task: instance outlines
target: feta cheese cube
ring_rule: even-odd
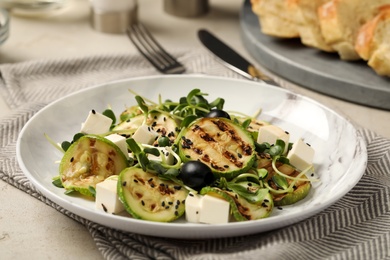
[[[123,152],[127,159],[129,159],[128,149],[127,147],[126,138],[120,135],[116,134],[112,134],[104,137],[109,140],[119,147],[122,152]]]
[[[202,199],[201,202],[201,212],[199,220],[201,223],[216,224],[220,224],[227,223],[229,222],[230,212],[230,204],[226,200],[212,196],[206,194]]]
[[[284,153],[287,152],[289,142],[290,134],[279,127],[274,125],[267,125],[259,128],[258,139],[257,137],[257,142],[261,144],[261,143],[266,142],[270,144],[270,145],[274,145],[275,144],[277,139],[282,139],[285,143],[285,148]]]
[[[297,168],[298,170],[302,171],[304,170],[311,165],[312,165],[315,151],[314,150],[311,146],[305,143],[302,139],[298,139],[297,141],[293,143],[292,149],[289,152],[287,156],[290,162],[290,164]]]
[[[156,131],[152,130],[149,126],[145,125],[142,125],[136,130],[132,137],[136,142],[143,144],[152,144],[158,136],[159,135]]]
[[[122,203],[121,203],[117,194],[117,180],[115,179],[106,179],[105,181],[101,182],[96,185],[96,192],[95,205],[97,209],[100,209],[108,213],[113,214],[117,214],[123,211],[124,211],[124,207]]]
[[[169,151],[164,147],[153,147],[160,151],[160,156],[156,156],[151,154],[148,154],[148,158],[149,160],[162,161],[162,156],[166,157],[165,158],[165,163],[169,165],[173,165],[174,161],[174,157],[170,151]]]
[[[108,132],[112,123],[112,119],[102,114],[95,111],[96,110],[91,110],[88,115],[86,120],[81,126],[81,132],[87,134],[102,134]]]
[[[188,222],[195,223],[199,223],[200,221],[201,207],[201,200],[204,197],[198,194],[189,193],[185,201],[185,213],[186,219]]]

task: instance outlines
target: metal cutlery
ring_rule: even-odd
[[[144,25],[138,23],[132,25],[127,28],[127,34],[130,39],[137,49],[156,69],[165,74],[180,74],[185,72],[185,67],[174,57],[165,50],[156,40],[147,29]]]
[[[219,61],[226,66],[247,78],[252,80],[263,81],[267,83],[276,86],[280,85],[277,83],[262,72],[253,65],[230,47],[208,31],[204,29],[198,30],[198,38],[206,48],[219,58]]]

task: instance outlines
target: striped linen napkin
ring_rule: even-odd
[[[24,124],[39,110],[52,101],[69,93],[94,85],[115,80],[138,76],[158,74],[143,58],[137,55],[111,55],[51,60],[32,61],[15,64],[0,64],[0,93],[13,111],[11,115],[0,120],[0,177],[4,181],[40,200],[84,225],[91,235],[104,258],[109,259],[321,259],[390,259],[390,141],[366,129],[358,129],[365,139],[368,151],[368,167],[360,182],[346,195],[335,204],[316,215],[291,226],[269,232],[247,236],[205,240],[184,240],[149,237],[137,234],[122,232],[91,222],[63,209],[43,196],[29,181],[17,164],[15,149],[18,135]],[[240,76],[223,67],[207,54],[201,51],[192,50],[175,53],[180,60],[188,69],[187,73],[205,73],[212,75],[240,78]]]

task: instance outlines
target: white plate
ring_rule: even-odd
[[[37,113],[25,126],[21,132],[17,144],[17,157],[20,167],[32,183],[49,199],[75,214],[100,224],[117,229],[136,233],[163,237],[197,239],[246,235],[271,230],[292,224],[312,216],[333,204],[354,187],[361,177],[365,170],[367,159],[366,149],[362,138],[352,124],[333,111],[309,99],[276,87],[254,82],[196,75],[192,76],[176,75],[137,78],[96,86],[65,97],[49,105]],[[80,129],[80,125],[85,119],[90,110],[103,111],[109,104],[118,115],[125,107],[135,104],[134,96],[128,92],[129,88],[152,100],[157,100],[159,94],[165,99],[178,100],[179,97],[186,96],[191,89],[198,88],[209,95],[208,99],[213,100],[217,97],[223,97],[225,101],[225,110],[236,110],[252,115],[260,108],[264,109],[260,119],[268,120],[290,132],[292,141],[300,137],[312,145],[316,152],[314,163],[320,182],[315,183],[307,198],[294,205],[285,207],[281,210],[275,208],[271,216],[261,220],[214,225],[186,223],[182,221],[171,223],[160,223],[133,219],[129,217],[111,215],[95,209],[94,202],[81,197],[64,195],[64,190],[54,187],[51,179],[58,174],[58,166],[55,162],[63,155],[45,139],[44,132],[58,142],[71,139]]]

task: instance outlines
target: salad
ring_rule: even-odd
[[[313,178],[313,165],[314,149],[301,139],[291,140],[288,132],[263,120],[258,119],[260,112],[250,117],[237,111],[224,111],[224,98],[218,98],[212,101],[207,100],[207,94],[198,89],[194,89],[177,101],[167,100],[163,101],[161,95],[156,103],[129,90],[134,95],[137,104],[117,115],[109,108],[101,112],[92,109],[81,126],[80,133],[75,133],[72,139],[58,144],[46,136],[49,141],[64,153],[59,166],[59,175],[53,178],[53,184],[64,189],[66,194],[77,193],[95,200],[96,207],[108,213],[117,214],[124,210],[135,218],[152,221],[171,222],[183,216],[190,222],[210,224],[254,220],[268,217],[275,207],[293,204],[305,198],[311,189],[311,182],[318,180]]]

